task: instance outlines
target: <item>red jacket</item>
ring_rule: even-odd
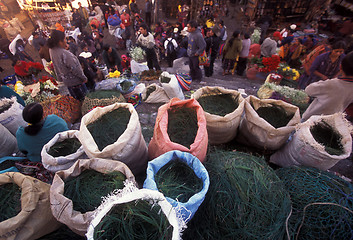
[[[120,18],[125,27],[127,27],[131,25],[130,16],[129,14],[122,14]]]

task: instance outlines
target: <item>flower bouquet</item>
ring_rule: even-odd
[[[41,71],[42,69],[43,71],[44,67],[41,63],[37,62],[28,62],[26,65],[26,70],[28,74],[28,76],[32,75],[37,76]]]
[[[277,70],[277,73],[283,77],[283,78],[296,81],[299,79],[300,75],[300,73],[295,69],[291,68],[285,64],[280,64]]]
[[[262,72],[268,73],[269,72],[277,70],[278,66],[279,68],[280,61],[280,57],[277,55],[273,55],[270,57],[263,57],[262,59],[262,63],[263,67],[260,67],[259,71]]]
[[[140,63],[145,61],[146,57],[146,54],[144,50],[140,47],[133,47],[132,49],[131,47],[130,54],[133,60],[135,60],[135,61]]]
[[[57,80],[57,77],[55,72],[53,63],[51,62],[50,62],[46,64],[45,70],[56,80]]]

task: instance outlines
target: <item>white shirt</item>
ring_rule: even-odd
[[[178,45],[175,39],[169,38],[164,42],[164,46],[167,51],[168,42],[169,44],[170,40],[174,46],[175,50],[178,46]]]

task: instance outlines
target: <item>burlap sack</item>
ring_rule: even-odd
[[[102,99],[92,99],[87,96],[85,98],[82,105],[82,115],[84,115],[96,107],[103,107],[116,103],[124,103],[126,102],[124,96],[120,94],[120,96],[119,97],[115,97]]]
[[[233,99],[237,99],[239,105],[237,109],[230,113],[224,116],[215,115],[204,111],[207,123],[207,128],[209,143],[212,144],[221,144],[226,143],[232,140],[236,136],[238,128],[240,124],[241,119],[244,109],[244,99],[238,91],[226,89],[222,87],[207,87],[207,86],[197,90],[191,97],[197,100],[203,96],[212,95],[224,94],[228,94],[232,95]]]
[[[52,172],[56,172],[60,170],[64,170],[70,168],[84,153],[83,147],[81,146],[75,153],[65,156],[54,157],[52,156],[48,153],[51,147],[58,142],[62,142],[66,139],[73,138],[77,138],[76,135],[79,132],[75,130],[71,130],[67,131],[58,133],[45,145],[44,146],[41,152],[42,162],[44,167],[48,170]]]
[[[148,147],[148,154],[150,160],[156,158],[165,153],[173,150],[177,150],[190,153],[198,158],[201,162],[205,161],[207,151],[208,143],[208,136],[207,132],[205,115],[203,109],[195,99],[181,100],[174,98],[170,100],[170,102],[162,106],[158,109],[158,113],[154,129],[153,137]],[[168,134],[168,110],[173,107],[182,107],[191,108],[196,110],[198,123],[198,128],[196,136],[193,144],[188,148],[180,144],[171,141]]]
[[[34,178],[15,172],[10,172],[6,173],[0,174],[0,185],[8,183],[16,183],[22,189],[21,198],[21,212],[16,216],[0,223],[0,239],[13,240],[34,240],[54,231],[59,228],[61,224],[56,221],[52,214],[50,208],[49,193],[50,185],[49,185]]]
[[[91,159],[83,159],[79,160],[70,168],[66,170],[59,171],[55,174],[52,185],[50,189],[50,197],[51,209],[54,216],[59,222],[63,223],[68,226],[71,230],[83,236],[86,232],[89,225],[93,218],[95,211],[87,212],[83,214],[73,209],[73,203],[70,199],[66,198],[63,194],[65,185],[64,181],[71,176],[71,177],[75,177],[80,175],[80,173],[87,169],[91,169],[103,173],[107,173],[111,172],[118,171],[124,174],[127,179],[135,183],[135,178],[131,171],[124,163],[117,161],[110,160],[104,159],[95,158]]]
[[[313,116],[303,123],[297,125],[297,130],[291,141],[287,143],[284,147],[271,156],[270,162],[271,162],[283,167],[287,167],[295,165],[300,165],[317,168],[324,171],[328,170],[341,160],[349,157],[352,151],[352,143],[351,130],[352,126],[347,122],[342,113],[337,113],[337,114],[325,116]],[[344,151],[343,155],[331,155],[325,151],[324,146],[318,143],[311,134],[310,129],[316,123],[322,121],[324,121],[334,128],[342,137],[341,141]]]
[[[23,127],[27,126],[27,124],[24,120],[22,116],[22,112],[24,107],[20,104],[17,101],[16,97],[12,97],[11,99],[9,98],[4,98],[0,99],[0,107],[4,105],[5,104],[12,104],[12,106],[7,110],[1,113],[0,114],[0,124],[1,124],[5,127],[15,136],[16,136],[17,129],[22,126]]]
[[[163,88],[154,83],[145,88],[143,92],[142,93],[142,98],[145,103],[165,103],[170,101],[168,100],[170,100],[165,91]],[[148,97],[146,99],[146,94],[149,88],[152,87],[153,85],[156,89],[151,93],[150,93]]]
[[[8,131],[9,130],[0,124],[0,137],[1,135],[0,142],[0,157],[11,156],[12,156],[13,153],[15,153],[19,152],[17,142],[16,137]]]
[[[143,137],[138,115],[132,104],[124,103],[116,103],[102,108],[98,107],[88,113],[82,118],[81,123],[80,130],[77,136],[83,146],[85,153],[91,158],[103,158],[117,160],[121,161],[128,165],[128,166],[136,176],[146,171],[147,165],[148,155],[146,143]],[[99,149],[87,127],[88,125],[96,120],[106,113],[110,112],[121,107],[126,108],[130,111],[131,115],[127,128],[123,134],[113,144],[106,146],[101,152]]]
[[[288,139],[292,131],[294,131],[297,124],[300,123],[300,115],[298,107],[284,102],[280,100],[264,99],[261,100],[253,96],[250,96],[245,99],[245,115],[241,122],[239,130],[239,134],[237,138],[237,141],[250,146],[272,150],[276,150],[283,146]],[[275,128],[269,123],[265,120],[259,116],[255,110],[263,106],[268,106],[269,104],[273,104],[283,107],[287,113],[294,114],[293,118],[289,122],[287,126],[279,128]]]

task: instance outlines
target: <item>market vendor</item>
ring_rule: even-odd
[[[86,85],[87,79],[83,72],[83,70],[76,56],[69,51],[65,49],[67,44],[66,45],[65,33],[57,30],[53,30],[51,36],[48,40],[47,44],[48,44],[50,56],[53,63],[56,75],[59,82],[63,82],[68,89],[71,96],[80,101],[83,101],[88,91]]]
[[[343,58],[341,65],[341,70],[343,74],[340,78],[335,78],[314,83],[310,84],[305,90],[305,91],[309,96],[314,98],[314,101],[310,105],[303,115],[302,119],[305,121],[314,115],[329,115],[333,114],[337,112],[343,112],[353,101],[353,51]]]
[[[103,46],[103,52],[102,54],[103,60],[110,72],[114,72],[115,70],[122,71],[121,60],[119,55],[116,49],[107,44]]]
[[[21,127],[17,130],[16,135],[19,150],[25,154],[30,161],[37,162],[41,162],[41,153],[43,146],[49,142],[56,134],[60,132],[67,131],[68,129],[66,122],[61,118],[55,115],[50,115],[43,119],[43,107],[38,103],[31,103],[25,107],[22,113],[23,119],[28,123],[28,127]]]

